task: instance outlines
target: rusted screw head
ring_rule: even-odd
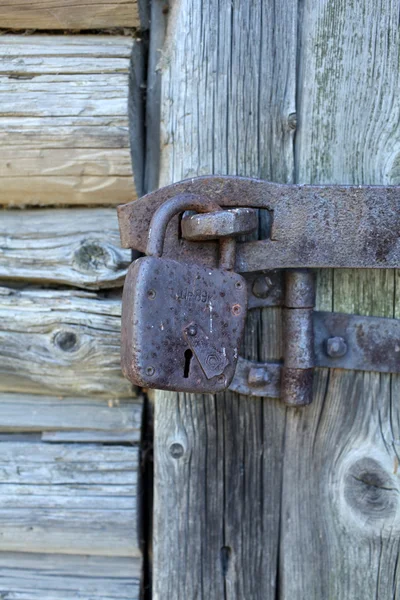
[[[146,369],[146,373],[149,377],[150,376],[154,375],[155,371],[155,370],[153,366],[148,366]]]
[[[187,330],[187,332],[189,336],[193,336],[197,335],[197,327],[194,325],[190,325]]]
[[[326,345],[326,349],[327,355],[333,358],[338,358],[342,357],[346,354],[348,349],[346,341],[342,337],[336,336],[337,337],[332,337],[327,340]]]
[[[273,284],[269,276],[262,275],[254,281],[252,291],[254,295],[258,298],[266,298],[269,294],[273,286]]]
[[[241,305],[237,304],[234,304],[232,307],[232,314],[236,316],[240,315],[242,310],[242,309]]]

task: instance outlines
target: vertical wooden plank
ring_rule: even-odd
[[[302,410],[288,411],[285,444],[281,541],[281,578],[283,598],[333,599],[350,600],[372,598],[387,599],[397,598],[400,591],[398,564],[400,525],[400,487],[398,473],[399,432],[398,385],[387,374],[330,371],[319,372],[316,382],[314,405]],[[299,182],[324,183],[399,183],[398,90],[399,64],[398,0],[367,1],[358,3],[341,0],[317,3],[305,0],[300,24],[301,40],[299,55],[298,104],[299,129],[296,140],[296,177]],[[319,286],[319,306],[329,310],[383,316],[393,316],[395,307],[394,273],[389,271],[339,270],[325,274]]]
[[[155,599],[212,599],[274,598],[276,594],[282,449],[285,410],[277,401],[244,398],[229,394],[211,396],[157,393],[155,408],[155,455],[154,562],[153,594]],[[283,182],[292,180],[294,169],[292,115],[295,110],[295,83],[297,3],[292,0],[273,2],[262,0],[252,3],[234,0],[209,0],[199,3],[193,0],[176,0],[172,5],[162,63],[160,185],[205,173],[252,175]],[[279,311],[271,311],[265,315],[253,314],[249,319],[244,354],[253,358],[279,356]]]

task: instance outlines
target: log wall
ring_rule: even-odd
[[[9,31],[0,37],[0,203],[0,392],[0,597],[17,599],[66,600],[73,598],[100,600],[139,599],[142,574],[140,519],[138,513],[141,474],[140,461],[143,399],[121,375],[119,356],[121,287],[132,255],[120,247],[115,208],[103,208],[136,198],[129,145],[128,114],[129,68],[135,59],[132,71],[141,74],[142,47],[139,34],[125,28],[139,27],[139,8],[133,0],[80,3],[68,0],[64,2],[3,2],[0,8],[0,29],[76,29],[81,31],[54,36],[54,31],[22,35]],[[82,30],[107,28],[107,33],[83,34]],[[112,27],[125,27],[109,35]],[[140,99],[140,80],[135,95]]]
[[[129,201],[135,198],[130,160],[127,104],[130,57],[134,45],[141,45],[128,36],[82,35],[67,36],[41,35],[30,36],[0,35],[0,138],[2,157],[0,169],[0,205],[12,206],[43,205],[113,205]]]
[[[87,0],[83,2],[76,0],[17,0],[3,0],[0,7],[0,24],[1,28],[25,29],[76,29],[80,30],[119,27],[139,27],[139,10],[138,3],[134,0]]]

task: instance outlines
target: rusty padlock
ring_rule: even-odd
[[[167,226],[172,217],[187,210],[202,212],[215,212],[223,210],[216,202],[190,194],[186,194],[172,198],[162,204],[154,214],[150,225],[146,255],[136,260],[129,268],[124,287],[122,307],[122,369],[125,376],[136,385],[166,390],[215,393],[228,387],[234,375],[245,322],[247,303],[246,281],[241,276],[229,269],[233,266],[234,248],[228,239],[221,243],[221,257],[220,264],[229,268],[213,268],[162,258],[163,245]]]

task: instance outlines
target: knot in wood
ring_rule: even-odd
[[[89,240],[85,240],[78,249],[74,252],[73,262],[80,271],[87,272],[93,272],[109,266],[110,258],[110,254],[106,247],[97,241]]]
[[[170,454],[173,458],[178,459],[182,457],[184,453],[184,448],[181,443],[175,442],[171,444],[169,448]]]
[[[381,529],[385,521],[392,523],[393,519],[396,515],[399,507],[399,491],[397,483],[380,462],[370,457],[364,457],[353,463],[347,471],[344,478],[344,499],[347,505],[346,511],[349,507],[354,515],[358,516],[365,525],[367,521],[371,526],[378,525],[377,532],[381,533]]]
[[[54,342],[57,347],[61,350],[65,352],[72,352],[76,351],[79,347],[78,338],[74,332],[70,331],[59,331],[54,338]]]

